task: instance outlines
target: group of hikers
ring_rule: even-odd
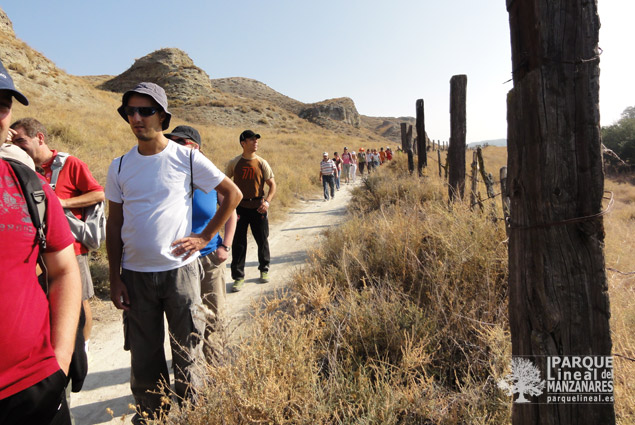
[[[142,82],[123,94],[118,113],[128,123],[136,143],[127,153],[111,161],[105,188],[98,183],[82,160],[51,148],[46,127],[35,118],[24,118],[11,123],[13,99],[28,106],[28,99],[17,90],[9,73],[0,61],[0,140],[4,141],[0,163],[0,238],[4,253],[0,265],[0,424],[71,424],[67,390],[73,355],[77,352],[76,335],[82,335],[87,347],[93,321],[88,300],[94,293],[87,257],[89,251],[71,232],[65,210],[81,220],[84,209],[107,200],[106,248],[108,253],[111,301],[123,311],[124,349],[131,352],[130,384],[137,411],[132,422],[137,424],[156,417],[162,408],[161,384],[170,381],[164,349],[164,315],[168,321],[175,379],[174,390],[179,403],[195,396],[198,380],[193,363],[203,355],[204,341],[223,316],[225,297],[225,263],[231,250],[232,291],[240,291],[245,285],[245,264],[249,226],[258,246],[259,283],[269,282],[268,210],[277,190],[274,175],[267,161],[256,154],[261,136],[247,129],[237,137],[242,151],[226,165],[224,173],[201,152],[203,144],[199,131],[189,126],[178,126],[166,134],[172,117],[164,89],[155,83]],[[46,211],[42,228],[38,230],[26,199],[32,194],[23,188],[14,159],[38,173],[39,191]],[[218,232],[224,227],[224,239]],[[86,320],[80,327],[80,316]]]
[[[364,175],[364,169],[368,175],[374,171],[386,161],[392,160],[393,154],[390,147],[380,148],[380,150],[359,148],[358,152],[350,151],[345,146],[341,155],[335,152],[333,158],[329,158],[329,153],[324,151],[320,165],[320,180],[323,186],[324,200],[326,202],[335,197],[335,190],[339,191],[342,179],[345,184],[355,183],[358,169],[360,177]]]

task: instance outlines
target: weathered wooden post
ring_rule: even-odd
[[[479,145],[476,152],[479,166],[479,170],[485,184],[488,198],[492,198],[495,196],[494,187],[494,183],[492,174],[486,172],[481,148]]]
[[[418,163],[417,167],[419,176],[421,177],[423,173],[423,167],[427,167],[427,160],[426,137],[425,132],[424,109],[424,103],[423,99],[418,99],[416,102],[416,121],[417,139]]]
[[[412,137],[413,129],[412,125],[408,125],[408,127],[406,135],[408,146],[410,147],[408,151],[407,150],[408,160],[408,168],[411,175],[414,171],[414,159],[413,150],[412,145],[413,147]]]
[[[505,228],[508,236],[509,236],[509,227],[510,205],[510,200],[508,192],[507,177],[507,167],[502,167],[500,170],[500,174],[501,194],[503,215],[505,224]]]
[[[537,390],[527,403],[513,403],[512,420],[513,425],[611,425],[615,424],[613,397],[609,300],[603,248],[604,228],[601,213],[604,193],[599,113],[599,66],[598,37],[600,24],[597,12],[597,0],[507,0],[511,34],[513,88],[508,95],[508,187],[511,203],[509,250],[509,313],[514,361],[531,361],[537,369],[534,374],[548,384],[542,388],[534,381]],[[549,403],[547,397],[563,396],[565,392],[569,399]],[[577,367],[569,362],[576,359],[587,366]]]
[[[408,170],[411,175],[414,168],[414,163],[412,149],[412,125],[408,125],[407,123],[401,123],[401,129],[402,149],[408,156]]]
[[[451,131],[448,152],[449,174],[449,197],[451,201],[457,196],[462,199],[464,195],[465,183],[465,160],[466,138],[466,95],[467,75],[456,75],[451,78],[450,82],[451,88],[450,93],[450,109]]]
[[[440,149],[437,148],[438,164],[438,169],[439,177],[443,176],[442,175],[442,171],[441,156]]]
[[[470,207],[473,208],[477,203],[477,181],[478,167],[477,154],[475,150],[473,153],[473,160],[471,164],[471,184],[470,203]]]

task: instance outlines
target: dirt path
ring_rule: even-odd
[[[301,202],[282,222],[271,225],[269,238],[271,255],[270,283],[263,285],[256,283],[259,276],[255,241],[251,239],[248,245],[246,268],[246,284],[240,293],[231,293],[231,284],[229,266],[227,270],[228,288],[227,300],[229,317],[234,326],[239,326],[248,317],[251,301],[285,286],[294,268],[304,263],[307,249],[319,240],[321,233],[326,229],[339,223],[344,216],[351,185],[343,185],[333,201],[325,202],[320,197]],[[77,425],[98,424],[131,424],[132,412],[129,405],[134,403],[129,387],[130,365],[130,354],[123,350],[123,337],[120,314],[111,303],[97,300],[93,302],[94,322],[89,350],[89,372],[81,392],[72,394],[71,409]]]

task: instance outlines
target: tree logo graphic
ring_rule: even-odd
[[[508,392],[508,396],[516,393],[520,394],[515,403],[527,403],[530,401],[525,398],[525,394],[536,396],[541,395],[545,387],[545,381],[540,379],[540,371],[530,360],[522,358],[512,358],[511,373],[499,381],[498,387]]]

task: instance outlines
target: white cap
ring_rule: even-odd
[[[33,160],[27,153],[17,146],[12,144],[4,143],[0,147],[0,157],[14,159],[23,163],[33,170],[35,171],[35,165]]]

